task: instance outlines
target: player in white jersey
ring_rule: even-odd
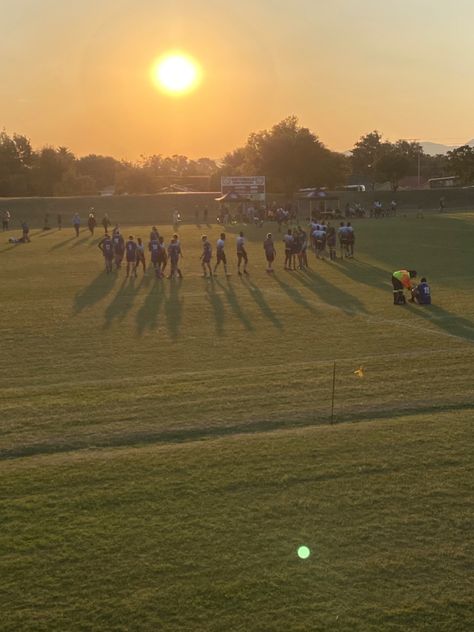
[[[292,234],[292,230],[288,229],[287,233],[283,236],[283,241],[285,245],[285,255],[284,270],[291,270],[291,266],[293,257],[293,252],[294,238]]]
[[[342,258],[349,256],[348,241],[348,233],[347,228],[342,221],[338,230],[338,237],[340,245],[341,257]]]
[[[244,268],[243,272],[247,275],[248,256],[245,247],[245,242],[244,233],[241,231],[238,236],[236,244],[237,250],[238,274],[241,275],[240,267],[243,260],[244,264]]]
[[[228,277],[227,263],[225,251],[225,241],[226,237],[225,233],[221,233],[216,245],[216,254],[217,260],[214,269],[214,274],[216,274],[217,269],[220,263],[223,263],[225,273]]]
[[[143,272],[145,275],[146,269],[145,248],[140,237],[138,237],[137,240],[137,248],[136,257],[137,255],[136,264],[136,269],[137,271],[140,265],[140,263],[143,267]]]

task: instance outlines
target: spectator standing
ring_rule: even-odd
[[[79,214],[76,212],[73,217],[73,221],[72,221],[75,232],[77,237],[79,236],[81,220]]]
[[[21,225],[22,229],[22,239],[24,243],[30,242],[29,233],[30,231],[29,226],[26,221],[22,221]]]
[[[9,230],[9,223],[11,219],[11,215],[9,210],[4,210],[2,213],[2,228],[3,232],[4,232]]]
[[[106,212],[102,220],[102,225],[104,229],[104,233],[107,233],[108,231],[109,226],[111,225],[111,221],[107,213]]]

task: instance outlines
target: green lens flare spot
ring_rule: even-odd
[[[297,551],[298,557],[301,559],[308,559],[311,553],[310,549],[306,546],[300,546]]]

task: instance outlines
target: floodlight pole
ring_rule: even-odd
[[[335,394],[335,390],[336,370],[336,361],[334,361],[333,370],[332,394],[331,411],[331,425],[333,425],[334,421],[334,412]]]

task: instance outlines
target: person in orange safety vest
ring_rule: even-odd
[[[393,272],[392,277],[393,294],[394,298],[394,304],[397,305],[405,304],[406,301],[404,293],[404,289],[407,289],[410,293],[411,297],[412,285],[411,280],[417,276],[417,272],[414,270],[403,269],[398,271]]]

